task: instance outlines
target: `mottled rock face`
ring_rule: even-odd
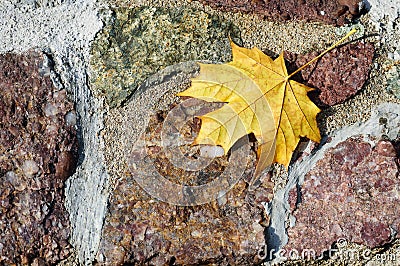
[[[67,257],[70,252],[68,215],[64,209],[63,189],[66,178],[72,174],[76,166],[77,144],[75,124],[71,118],[76,117],[72,104],[67,98],[66,91],[55,89],[49,77],[48,69],[42,68],[43,58],[42,54],[31,53],[24,55],[7,54],[0,56],[0,234],[0,264],[17,264],[38,263],[42,265],[54,263]],[[65,116],[70,118],[66,124]]]
[[[333,243],[340,239],[344,239],[373,248],[384,244],[391,240],[391,229],[398,231],[400,227],[399,169],[396,163],[396,152],[391,142],[384,140],[379,141],[356,136],[340,143],[326,152],[324,157],[306,175],[299,194],[292,191],[289,197],[290,205],[296,220],[295,226],[288,229],[289,242],[285,248],[288,250],[295,249],[301,253],[304,249],[313,249],[317,255],[330,248]],[[302,195],[299,200],[296,195]]]
[[[372,43],[368,43],[356,42],[358,43],[347,44],[328,53],[315,63],[302,70],[300,75],[306,85],[315,88],[319,90],[318,100],[323,104],[331,106],[343,102],[355,94],[362,89],[364,84],[368,77],[374,54],[374,47]],[[295,55],[288,52],[286,58],[295,65],[295,69],[303,65],[318,55],[318,52],[312,52],[305,55]]]
[[[235,12],[238,11],[249,13],[254,13],[274,21],[300,20],[309,21],[318,21],[330,24],[341,25],[345,22],[350,20],[359,13],[359,0],[324,0],[322,1],[308,0],[237,0],[199,0],[203,3],[222,10]]]
[[[175,206],[150,197],[142,188],[138,186],[133,177],[127,177],[120,180],[110,200],[109,212],[104,225],[102,239],[97,257],[97,261],[101,264],[114,265],[125,263],[132,263],[156,265],[164,265],[174,263],[178,265],[193,265],[215,263],[225,265],[251,265],[260,261],[259,253],[265,244],[264,231],[270,221],[261,202],[271,201],[273,184],[268,175],[263,176],[252,191],[248,191],[248,183],[255,168],[255,152],[251,152],[247,158],[241,158],[243,163],[248,164],[241,180],[237,182],[233,188],[218,199],[202,205],[190,206]],[[228,162],[226,156],[216,158],[205,168],[198,171],[186,171],[173,165],[166,155],[161,146],[161,127],[168,111],[160,111],[151,118],[146,132],[147,153],[159,173],[177,183],[181,184],[200,185],[213,179],[223,172]],[[192,136],[197,134],[199,130],[199,121],[194,119],[183,126],[180,133],[187,136]],[[188,144],[181,147],[188,160],[193,160],[200,155]]]
[[[106,97],[108,104],[112,107],[121,105],[137,88],[146,78],[167,66],[186,61],[195,60],[209,60],[223,62],[231,60],[231,55],[228,36],[237,41],[238,32],[233,25],[218,18],[201,11],[181,8],[168,9],[149,7],[128,9],[116,9],[109,25],[105,27],[92,46],[91,70],[91,85],[95,92]]]
[[[390,63],[386,68],[387,70],[386,75],[387,81],[386,88],[388,92],[393,94],[394,95],[399,99],[400,99],[400,61],[396,61],[398,62]]]

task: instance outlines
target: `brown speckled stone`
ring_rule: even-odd
[[[254,190],[249,191],[247,181],[255,170],[255,152],[251,152],[247,161],[248,165],[243,178],[226,194],[217,200],[202,205],[190,206],[176,206],[162,202],[148,196],[144,190],[140,188],[132,177],[127,177],[121,180],[114,191],[109,203],[109,212],[104,225],[102,239],[97,257],[97,262],[102,265],[120,265],[124,263],[156,265],[194,265],[205,264],[232,265],[251,265],[261,262],[258,253],[265,243],[264,230],[269,223],[269,219],[261,203],[271,201],[273,184],[268,175],[263,176]],[[202,184],[219,175],[227,163],[227,156],[216,158],[205,168],[199,171],[187,171],[178,168],[171,164],[160,146],[160,128],[165,117],[167,111],[161,111],[151,118],[145,138],[148,144],[148,156],[152,159],[159,173],[177,183]],[[190,136],[199,132],[198,118],[183,126],[181,134]],[[194,147],[187,145],[182,147],[192,160],[197,154],[190,152]]]
[[[360,13],[359,6],[360,0],[325,0],[321,1],[307,0],[199,0],[204,4],[210,5],[212,7],[227,11],[251,13],[254,13],[270,20],[277,21],[297,20],[310,21],[317,21],[337,25],[343,25],[344,22],[349,21]]]
[[[372,43],[355,42],[355,43],[347,44],[331,51],[326,54],[315,63],[302,70],[300,74],[300,79],[304,80],[305,85],[318,89],[320,93],[317,100],[323,104],[331,106],[343,102],[363,88],[363,86],[368,77],[374,54],[374,47]],[[286,57],[292,64],[291,68],[294,70],[311,60],[319,54],[319,52],[313,52],[303,56],[290,53],[286,53]]]
[[[246,197],[247,185],[244,181],[240,181],[227,195],[224,204],[220,205],[216,202],[199,206],[187,207],[178,207],[151,199],[136,185],[132,179],[122,180],[114,193],[109,207],[110,211],[105,223],[102,240],[97,260],[100,264],[113,265],[120,265],[124,263],[136,263],[141,264],[148,262],[152,265],[163,265],[173,262],[179,265],[197,265],[203,263],[239,264],[248,265],[259,261],[257,255],[259,250],[264,244],[264,230],[267,223],[262,206],[253,201],[257,196],[262,196],[262,189],[257,190]]]
[[[68,241],[70,235],[68,215],[64,207],[63,187],[65,179],[74,172],[76,166],[77,144],[75,125],[66,123],[65,116],[72,118],[76,116],[73,109],[73,104],[67,99],[66,90],[57,90],[53,85],[48,74],[48,70],[42,68],[43,56],[34,52],[23,55],[8,54],[0,55],[0,255],[0,265],[17,265],[37,263],[44,265],[53,264],[65,258],[69,255],[71,248]]]
[[[318,255],[330,248],[333,243],[339,239],[343,238],[350,242],[366,245],[371,248],[383,245],[391,240],[391,229],[398,231],[400,227],[400,209],[399,188],[400,182],[399,171],[393,146],[389,141],[383,140],[377,141],[372,139],[368,142],[361,137],[352,137],[340,143],[326,152],[324,157],[307,173],[301,188],[301,202],[297,204],[293,213],[296,219],[295,226],[288,229],[289,242],[286,247],[289,250],[295,249],[301,253],[303,249],[314,249]],[[290,197],[291,207],[296,204],[297,197]],[[371,142],[377,144],[371,146]]]

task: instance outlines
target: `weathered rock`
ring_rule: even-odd
[[[178,265],[197,265],[201,263],[238,264],[251,264],[259,262],[258,252],[264,245],[264,230],[269,221],[260,202],[269,201],[268,197],[272,192],[271,183],[264,179],[264,185],[249,193],[247,183],[242,180],[237,183],[233,189],[216,201],[206,204],[197,206],[179,207],[158,201],[151,198],[137,185],[131,177],[121,181],[114,192],[110,203],[109,214],[106,220],[97,261],[110,265],[126,263],[147,263],[158,265],[174,263]],[[211,164],[211,169],[198,172],[196,182],[200,182],[222,171],[216,163]],[[175,174],[176,170],[171,169],[171,163],[164,161],[160,167],[164,174]],[[158,161],[165,157],[156,152]],[[185,174],[181,172],[180,179],[184,178]]]
[[[360,12],[359,7],[360,0],[336,0],[332,1],[326,0],[322,1],[304,0],[299,1],[297,0],[244,0],[200,0],[200,2],[225,11],[239,11],[249,13],[254,13],[274,21],[300,20],[309,21],[319,21],[331,24],[342,25],[344,22],[349,21]]]
[[[296,221],[294,226],[288,229],[289,242],[284,249],[291,250],[296,249],[300,255],[303,250],[314,250],[317,256],[326,250],[330,249],[332,244],[341,239],[360,244],[373,248],[389,242],[392,236],[391,231],[400,229],[400,201],[398,197],[400,180],[398,165],[396,161],[397,154],[391,142],[386,140],[378,140],[359,135],[351,137],[325,152],[324,156],[305,176],[300,193],[291,192],[289,199]],[[296,193],[300,198],[294,197]]]
[[[400,99],[400,61],[396,61],[398,62],[391,63],[386,66],[387,72],[386,70],[387,86],[386,88],[389,93],[391,93]]]
[[[178,131],[180,135],[191,138],[199,132],[199,122],[197,118],[184,122],[175,117],[169,118],[173,110],[181,110],[186,116],[193,115],[186,105],[177,99],[171,104],[162,96],[161,104],[165,109],[157,109],[156,114],[152,116],[145,131],[146,155],[144,159],[145,165],[141,166],[136,158],[135,164],[128,162],[122,164],[131,166],[129,174],[126,170],[120,177],[110,199],[109,212],[104,224],[102,238],[96,260],[101,264],[114,265],[126,263],[160,265],[170,264],[183,265],[214,264],[231,265],[251,265],[261,261],[258,255],[265,243],[264,231],[270,221],[262,203],[271,200],[273,184],[267,175],[254,185],[254,190],[249,191],[249,181],[255,168],[255,152],[250,150],[250,146],[246,144],[248,153],[236,160],[235,164],[241,164],[244,172],[233,188],[220,194],[216,200],[206,193],[205,197],[210,197],[206,203],[201,205],[177,206],[160,201],[157,197],[151,197],[138,183],[138,179],[147,178],[139,174],[155,173],[177,184],[199,186],[213,181],[229,168],[236,169],[241,167],[228,165],[233,162],[226,156],[219,158],[204,158],[210,160],[206,167],[193,171],[181,166],[168,155],[168,148],[163,147],[161,137],[164,131],[163,126],[169,125],[168,121],[174,122],[181,127]],[[130,153],[122,156],[135,158],[140,156],[136,150],[128,148],[135,143],[132,132],[143,122],[131,120],[132,115],[137,117],[134,106],[146,106],[145,99],[139,104],[141,97],[138,93],[131,102],[117,113],[122,112],[123,126],[118,121],[107,121],[107,134],[119,135],[124,145],[120,148]],[[199,150],[189,144],[179,146],[186,165],[193,165],[202,160]],[[162,85],[153,87],[144,92],[150,96],[153,90],[160,94],[174,95],[172,91],[176,85],[168,82]],[[158,196],[171,191],[160,183],[144,184],[158,188]],[[172,196],[183,197],[187,191],[176,191]],[[114,148],[113,154],[106,158],[115,159],[118,153]],[[127,135],[128,124],[134,126]],[[189,105],[197,109],[199,104]],[[109,162],[111,169],[117,167]],[[115,137],[105,139],[115,141]],[[125,143],[125,139],[130,139],[129,143]],[[139,172],[138,168],[143,168],[143,172]],[[188,84],[181,81],[177,84]],[[168,138],[163,140],[168,142]]]
[[[172,263],[179,265],[197,265],[202,263],[241,264],[246,265],[255,263],[260,261],[257,255],[265,241],[264,237],[265,219],[262,206],[252,201],[256,194],[250,193],[246,198],[247,186],[244,181],[240,181],[224,198],[224,202],[219,205],[216,201],[209,204],[191,207],[178,207],[149,198],[141,188],[130,179],[122,180],[114,192],[110,204],[110,212],[105,223],[102,240],[97,258],[98,262],[110,265],[120,265],[124,263],[149,263],[153,265],[161,265]],[[263,193],[257,190],[257,194],[260,198]]]
[[[65,90],[58,90],[53,86],[46,69],[42,68],[43,62],[43,55],[32,52],[24,55],[7,54],[0,56],[0,189],[0,264],[29,264],[35,261],[43,261],[41,265],[52,264],[64,259],[69,255],[71,248],[68,242],[70,236],[68,215],[64,207],[63,189],[65,179],[74,172],[76,166],[77,150],[77,143],[75,125],[65,123],[65,116],[74,116],[73,104],[68,100]]]
[[[345,45],[335,49],[323,56],[320,60],[301,71],[301,77],[308,86],[318,89],[320,93],[318,97],[319,101],[327,105],[333,105],[341,103],[361,90],[368,77],[374,54],[374,47],[372,43],[357,42]],[[318,55],[318,52],[312,52],[305,55],[297,55],[290,53],[286,53],[286,58],[295,65],[291,69],[296,69],[309,61]]]
[[[109,105],[113,107],[121,105],[138,87],[146,78],[169,65],[192,60],[209,60],[222,62],[231,60],[231,54],[228,36],[239,42],[238,31],[232,24],[214,16],[201,11],[183,8],[168,9],[151,7],[143,7],[130,9],[114,9],[114,15],[108,24],[94,42],[92,48],[91,67],[92,71],[91,84],[94,91],[105,96]]]

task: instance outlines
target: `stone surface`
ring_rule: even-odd
[[[68,99],[65,90],[58,90],[53,86],[49,76],[49,68],[43,64],[43,55],[33,52],[24,55],[8,54],[0,55],[0,197],[0,263],[8,265],[13,264],[29,264],[40,261],[44,264],[53,264],[67,257],[71,251],[71,247],[68,241],[70,234],[68,214],[64,206],[64,181],[75,171],[77,159],[77,142],[75,124],[73,118],[67,125],[65,117],[76,117],[73,105]]]
[[[70,214],[72,231],[71,240],[81,264],[92,264],[96,255],[102,230],[104,214],[107,210],[109,191],[108,180],[115,182],[125,174],[126,168],[122,159],[125,149],[106,156],[117,155],[114,161],[122,161],[120,168],[113,168],[116,164],[104,166],[103,150],[110,149],[121,150],[115,143],[122,141],[126,143],[132,141],[131,134],[127,139],[120,134],[114,142],[103,142],[102,136],[105,131],[103,119],[114,114],[107,107],[103,106],[103,98],[93,97],[89,87],[87,68],[89,60],[89,46],[95,35],[102,26],[99,13],[99,8],[109,13],[107,5],[112,1],[78,0],[74,1],[68,0],[27,0],[0,1],[0,49],[2,53],[12,51],[20,53],[28,49],[35,48],[46,51],[49,56],[53,58],[60,81],[74,99],[79,119],[79,130],[82,143],[82,162],[73,177],[69,178],[66,193],[66,205]],[[322,49],[338,38],[333,27],[319,24],[294,22],[282,23],[271,23],[251,14],[212,11],[209,6],[202,6],[196,1],[131,0],[130,4],[135,5],[139,3],[147,5],[167,6],[174,7],[178,5],[194,6],[233,20],[241,28],[241,32],[246,48],[256,46],[268,52],[277,53],[284,49],[299,53]],[[326,121],[334,129],[368,119],[370,111],[381,102],[397,102],[390,94],[386,94],[386,80],[380,81],[379,76],[385,76],[385,69],[375,63],[377,70],[370,78],[368,87],[344,103],[328,109],[330,114],[335,113],[335,119]],[[399,34],[398,12],[399,0],[367,0],[372,5],[369,13],[362,18],[362,23],[367,26],[370,19],[375,20],[372,14],[379,15],[376,21],[377,30],[366,27],[365,36],[378,32],[379,36],[374,39],[379,54],[394,60],[398,60]],[[286,226],[286,212],[279,216],[275,216],[275,224],[271,231],[278,235],[278,240],[284,241],[284,236],[276,225]],[[122,112],[124,116],[114,123],[122,123],[126,120],[134,121],[145,110],[141,110],[129,116],[118,108],[115,113]],[[27,174],[35,175],[37,168],[30,158],[22,165]],[[398,245],[387,249],[388,245],[376,253],[398,251]],[[278,196],[271,205],[275,207],[284,199]],[[158,94],[157,89],[150,97],[138,99],[143,102]],[[33,260],[32,264],[42,264],[43,260],[38,258]],[[68,116],[67,120],[73,123],[74,119]],[[381,262],[382,256],[377,257],[377,263]],[[80,265],[76,262],[67,265]],[[128,135],[132,128],[125,131]],[[357,131],[356,126],[351,129]],[[51,108],[46,109],[51,113]]]
[[[109,211],[104,226],[102,240],[97,258],[98,262],[108,265],[113,265],[125,263],[148,263],[154,265],[174,264],[181,265],[193,265],[214,263],[224,265],[246,265],[261,262],[258,253],[265,243],[264,231],[268,223],[268,217],[261,202],[268,202],[272,197],[273,184],[270,180],[268,175],[264,176],[251,192],[248,188],[248,183],[255,168],[255,151],[242,157],[239,163],[247,166],[244,173],[244,178],[237,182],[232,189],[217,199],[202,205],[188,206],[175,206],[158,200],[150,196],[138,185],[136,177],[130,175],[120,179],[110,200]],[[161,139],[164,123],[170,110],[178,104],[178,108],[183,108],[185,114],[189,114],[189,107],[177,102],[165,110],[158,110],[151,118],[147,128],[145,137],[149,161],[163,177],[179,184],[193,185],[202,185],[215,179],[226,170],[230,162],[227,156],[212,159],[207,166],[196,171],[187,170],[172,159],[168,153],[168,149],[163,148]],[[190,139],[199,132],[199,120],[195,118],[186,123],[176,118],[169,118],[183,126],[179,133]],[[192,147],[189,142],[185,145],[181,145],[180,148],[185,157],[185,164],[191,161],[195,164],[202,160],[197,147]],[[165,192],[166,188],[158,184],[159,195]],[[137,163],[132,175],[139,174],[136,169],[140,167]],[[150,172],[152,167],[148,165],[144,171]],[[190,107],[198,108],[199,103],[194,103]],[[136,157],[135,153],[131,150],[131,156]],[[234,165],[233,169],[240,168]],[[246,145],[248,151],[250,146]]]
[[[146,78],[169,65],[190,60],[208,60],[222,62],[231,60],[231,54],[228,36],[240,43],[240,39],[237,38],[238,32],[232,24],[214,15],[210,15],[202,11],[183,8],[170,9],[150,7],[141,7],[130,9],[114,9],[114,16],[109,20],[108,24],[98,36],[93,45],[92,51],[91,66],[92,71],[91,82],[92,87],[95,92],[106,97],[108,103],[112,108],[121,105],[138,87]]]
[[[368,77],[374,54],[374,47],[372,43],[357,42],[344,45],[331,51],[325,55],[315,63],[302,70],[300,74],[300,78],[305,81],[305,84],[319,90],[318,101],[323,104],[331,106],[343,102],[361,90]],[[295,65],[291,67],[294,70],[303,65],[318,55],[318,52],[312,52],[305,55],[296,55],[288,52],[286,58]]]
[[[339,230],[329,231],[325,226],[326,222],[333,226],[338,221],[337,212],[333,213],[313,208],[305,201],[301,203],[302,195],[302,186],[310,171],[317,172],[320,166],[326,166],[331,157],[332,151],[341,143],[353,139],[350,149],[356,147],[359,142],[362,148],[370,146],[371,153],[366,160],[376,163],[373,156],[377,149],[384,155],[393,154],[392,145],[398,153],[398,145],[400,118],[400,104],[386,103],[374,108],[370,118],[365,122],[359,122],[353,125],[345,127],[331,133],[329,138],[325,139],[319,147],[310,153],[308,148],[307,155],[303,156],[290,167],[286,187],[274,191],[274,197],[271,202],[270,223],[268,230],[276,234],[275,238],[270,239],[268,245],[275,256],[274,262],[286,261],[286,265],[375,265],[367,264],[384,253],[396,254],[397,239],[382,246],[372,248],[351,242],[351,237],[347,239],[336,239],[331,243],[326,243],[327,246],[310,246],[310,243],[323,243],[325,237],[334,237]],[[312,182],[320,180],[315,178],[307,181],[309,185],[305,191],[313,190],[313,184],[323,187],[321,195],[325,196],[343,192],[336,186],[326,183]],[[296,227],[296,217],[291,214],[294,209],[303,220],[307,220],[314,231],[310,234],[306,230],[303,235]],[[393,199],[390,195],[382,193],[383,211],[392,212],[393,208],[387,209]],[[289,240],[287,233],[292,230],[297,232],[300,238],[291,239],[292,243],[290,247],[286,246]],[[371,201],[376,204],[369,209],[376,213],[375,218],[380,219],[379,208],[382,203]],[[323,205],[328,211],[331,204],[346,210],[346,205],[341,205],[336,201],[332,203],[328,201]],[[371,169],[359,169],[355,166],[354,170],[360,170],[361,179],[371,173]],[[303,244],[299,243],[301,238],[307,241],[308,247],[302,251]],[[361,211],[366,203],[369,207],[368,200],[362,201],[358,200]],[[306,204],[308,208],[306,212],[298,211],[302,204]],[[327,169],[320,176],[331,176],[332,172]],[[333,247],[322,256],[315,251],[329,249]],[[287,261],[289,250],[294,252],[290,258],[295,260]],[[394,157],[386,158],[389,163],[394,160],[399,160]],[[395,236],[395,230],[390,230],[391,238]],[[357,153],[352,150],[347,154],[350,156]],[[384,169],[383,174],[387,173],[391,169]],[[350,179],[342,178],[341,180],[352,182]],[[386,219],[388,215],[384,214],[382,220]],[[392,265],[389,260],[384,265]],[[378,146],[379,139],[384,142]],[[352,191],[350,186],[346,192]],[[366,161],[361,161],[364,167]],[[314,217],[308,220],[304,217]],[[338,165],[345,169],[347,166]],[[378,156],[378,162],[382,157]],[[356,193],[352,193],[355,199]],[[392,201],[398,200],[398,196]],[[327,217],[327,213],[333,217]],[[355,232],[359,235],[360,230]],[[297,247],[292,244],[296,242]],[[392,141],[390,145],[388,139]],[[330,157],[325,157],[327,153]],[[376,180],[376,176],[371,177]]]
[[[326,0],[322,1],[304,0],[300,1],[296,0],[287,0],[283,1],[279,0],[243,0],[199,0],[203,3],[213,7],[228,11],[254,13],[271,20],[278,21],[296,20],[315,21],[319,21],[331,24],[340,25],[351,20],[355,15],[359,14],[359,6],[360,0],[336,0],[330,1]]]
[[[178,207],[154,200],[146,195],[144,191],[134,183],[132,179],[122,180],[114,192],[110,202],[109,212],[103,230],[103,235],[97,259],[99,263],[110,265],[120,265],[124,263],[149,263],[153,265],[160,265],[176,263],[178,265],[193,265],[213,263],[225,265],[239,264],[246,265],[260,262],[257,254],[265,242],[264,231],[266,223],[263,208],[258,202],[264,200],[263,191],[259,190],[246,196],[247,184],[241,181],[221,201],[199,206],[187,207]]]
[[[112,109],[106,121],[105,140],[110,144],[106,150],[106,159],[109,172],[115,176],[115,189],[110,199],[109,210],[104,226],[102,240],[96,260],[101,263],[112,265],[118,263],[147,263],[156,265],[172,263],[193,265],[212,263],[219,264],[248,265],[259,261],[258,253],[265,243],[264,232],[269,220],[262,202],[268,202],[272,197],[272,184],[268,175],[262,177],[262,182],[255,182],[253,191],[249,191],[249,180],[255,168],[255,152],[246,144],[245,153],[235,160],[230,159],[236,152],[220,158],[201,157],[200,148],[189,145],[199,129],[198,119],[193,117],[193,111],[200,107],[199,103],[190,104],[192,100],[181,99],[175,95],[189,86],[191,76],[199,71],[198,66],[192,62],[171,66],[157,73],[160,83],[147,87],[137,94],[122,108]],[[190,190],[177,190],[171,191],[159,181],[154,183],[148,173],[154,173],[176,184],[200,186],[213,182],[223,173],[232,173],[228,170],[242,169],[244,178],[237,182],[232,189],[223,191],[219,190],[217,200],[213,194],[204,193],[206,199],[203,205],[195,205],[199,201],[192,202],[193,195]],[[176,206],[165,202],[172,202],[166,195],[175,198],[187,198],[189,206]],[[136,148],[141,139],[145,144],[144,157],[140,156],[141,151]],[[157,194],[150,195],[144,190],[151,186],[157,188]],[[172,151],[169,145],[163,147],[161,143],[172,143],[177,145],[178,150]],[[176,160],[176,154],[183,156],[182,160]],[[209,161],[202,167],[202,160]],[[177,116],[175,112],[181,112],[182,116]],[[179,134],[174,130],[168,131],[177,127]],[[192,73],[187,73],[187,69],[192,69]],[[183,136],[183,141],[177,136]]]
[[[388,63],[385,68],[387,69],[386,74],[387,81],[386,82],[386,90],[394,95],[399,99],[400,99],[400,60],[398,61],[393,62],[395,63]]]
[[[91,264],[97,251],[100,240],[101,230],[106,211],[109,194],[108,185],[108,176],[105,168],[103,155],[104,143],[100,133],[104,126],[103,123],[105,110],[103,100],[94,98],[89,88],[88,68],[90,46],[95,36],[101,29],[103,24],[99,16],[100,2],[95,0],[63,0],[60,4],[50,8],[44,7],[34,8],[30,5],[15,5],[11,2],[23,2],[21,1],[0,1],[0,53],[11,51],[21,53],[33,48],[44,51],[54,60],[54,80],[58,80],[74,100],[78,120],[79,134],[81,146],[79,167],[74,175],[67,180],[65,192],[65,205],[69,213],[68,219],[71,223],[71,234],[70,241],[75,250],[74,254],[81,264]],[[51,2],[60,2],[56,0]]]
[[[286,251],[296,249],[300,253],[307,249],[313,249],[317,255],[331,248],[332,244],[341,239],[360,244],[373,248],[388,243],[392,238],[392,230],[396,231],[400,230],[400,215],[398,189],[400,182],[398,164],[398,159],[395,148],[390,141],[376,139],[358,135],[341,142],[334,147],[326,151],[324,157],[306,174],[297,198],[291,191],[289,199],[293,214],[296,219],[294,226],[288,229],[289,242],[285,247]]]

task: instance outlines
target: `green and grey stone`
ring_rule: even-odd
[[[396,98],[400,99],[400,64],[392,64],[391,66],[386,73],[387,81],[386,80],[387,85],[386,90],[387,88],[387,91],[395,96],[396,96]]]
[[[215,15],[211,15],[202,11],[185,8],[170,8],[141,7],[132,9],[122,8],[113,10],[113,14],[102,31],[97,37],[92,46],[90,63],[91,67],[91,86],[96,96],[104,96],[110,107],[116,107],[122,105],[138,88],[149,76],[166,67],[180,62],[196,60],[219,62],[226,62],[231,60],[231,50],[229,42],[229,35],[236,43],[241,44],[240,31],[230,22],[222,19]]]

